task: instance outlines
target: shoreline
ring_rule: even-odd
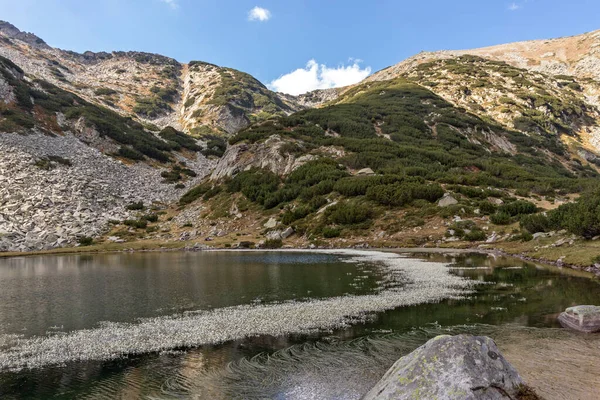
[[[318,248],[302,247],[283,247],[279,249],[242,249],[215,247],[206,247],[198,246],[196,242],[140,242],[102,244],[89,246],[59,248],[28,252],[0,252],[0,259],[16,258],[20,257],[79,255],[130,253],[175,252],[220,251],[296,251],[329,250],[333,251],[344,250],[361,250],[411,254],[445,254],[454,253],[461,254],[474,253],[513,258],[528,262],[532,262],[560,269],[564,268],[589,274],[594,278],[600,278],[600,268],[593,265],[582,265],[562,262],[540,257],[532,257],[522,253],[514,253],[501,248],[461,247],[454,248],[450,247],[366,247],[362,245],[347,247],[322,247]]]

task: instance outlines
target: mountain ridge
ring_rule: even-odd
[[[335,245],[388,238],[395,243],[438,244],[455,241],[511,240],[527,233],[518,227],[520,217],[563,204],[596,184],[600,168],[600,86],[592,77],[546,73],[533,63],[523,68],[503,60],[497,46],[493,58],[463,53],[428,53],[379,72],[352,86],[311,92],[297,97],[273,92],[248,73],[199,61],[182,64],[168,57],[141,52],[75,53],[46,47],[37,37],[6,26],[0,32],[0,131],[0,148],[12,156],[0,161],[0,169],[6,172],[5,201],[0,204],[0,250],[37,250],[92,241],[185,241],[206,238],[228,244],[289,239],[297,246],[326,240]],[[587,35],[577,56],[595,71],[596,37]],[[48,182],[33,193],[28,179]],[[98,176],[99,165],[115,171],[111,177]],[[52,218],[58,213],[66,216],[62,222]],[[580,39],[568,38],[559,43],[575,42]],[[509,233],[507,224],[521,233]],[[72,204],[79,196],[86,201]]]

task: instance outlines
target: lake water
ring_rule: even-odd
[[[279,252],[178,252],[31,257],[0,259],[0,380],[0,399],[104,399],[167,398],[228,399],[232,398],[319,399],[357,399],[372,386],[395,360],[439,333],[477,333],[492,336],[508,358],[539,391],[550,398],[596,398],[600,385],[599,371],[600,341],[594,336],[582,336],[560,329],[555,317],[568,306],[579,304],[600,304],[600,283],[570,270],[552,269],[521,261],[478,254],[416,254],[409,257],[390,253],[353,251],[336,253],[283,251]],[[557,376],[570,381],[569,385],[559,384]]]

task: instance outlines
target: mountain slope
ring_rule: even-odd
[[[266,216],[270,218],[262,233],[264,238],[276,239],[296,231],[295,243],[302,244],[333,238],[336,245],[385,237],[389,243],[411,244],[403,240],[418,232],[418,243],[445,241],[444,218],[476,218],[482,225],[471,221],[452,230],[471,240],[481,241],[489,238],[484,229],[514,222],[519,215],[535,212],[535,205],[517,198],[557,199],[596,185],[599,177],[595,169],[570,155],[559,134],[521,132],[482,118],[445,100],[430,90],[403,78],[360,84],[349,90],[328,106],[299,112],[288,117],[250,126],[230,139],[230,145],[208,180],[188,192],[180,201],[187,209],[167,225],[171,231],[190,224],[195,232],[217,232],[228,240],[236,240],[235,229],[262,229]]]
[[[270,91],[254,78],[245,73],[201,62],[182,64],[173,59],[159,55],[139,52],[86,52],[82,54],[53,48],[34,35],[22,32],[9,23],[0,21],[0,54],[14,62],[30,76],[48,81],[63,89],[74,93],[86,100],[109,108],[120,113],[153,123],[161,128],[171,126],[189,133],[195,132],[232,134],[249,125],[251,121],[275,115],[285,115],[302,108],[292,96],[282,96]]]
[[[580,35],[555,39],[527,41],[494,46],[477,49],[430,52],[423,52],[397,64],[377,72],[366,80],[386,80],[400,75],[412,69],[419,64],[436,59],[453,58],[464,55],[473,55],[495,61],[503,61],[515,67],[553,75],[571,75],[582,79],[589,78],[600,81],[600,30]]]
[[[0,133],[3,200],[0,204],[0,249],[33,250],[90,241],[88,235],[108,241],[163,240],[190,240],[199,237],[219,237],[223,244],[270,239],[274,244],[296,231],[291,240],[297,245],[330,240],[338,245],[383,239],[393,243],[414,244],[528,238],[516,223],[541,208],[552,208],[599,184],[600,146],[598,83],[593,79],[596,35],[587,35],[578,54],[566,52],[577,76],[548,74],[532,61],[524,68],[501,60],[511,54],[509,49],[488,51],[491,58],[457,52],[428,53],[380,72],[351,87],[318,91],[296,97],[274,93],[247,73],[202,62],[183,64],[163,56],[133,52],[91,53],[78,54],[52,48],[34,35],[21,32],[8,23],[0,23]],[[533,45],[518,44],[515,51],[534,55]]]

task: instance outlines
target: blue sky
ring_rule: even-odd
[[[164,54],[180,61],[201,60],[246,71],[273,88],[294,92],[349,83],[424,50],[473,48],[515,41],[566,36],[600,29],[600,0],[382,0],[218,0],[0,0],[0,19],[7,20],[23,30],[34,32],[53,46],[78,51],[138,50]]]

